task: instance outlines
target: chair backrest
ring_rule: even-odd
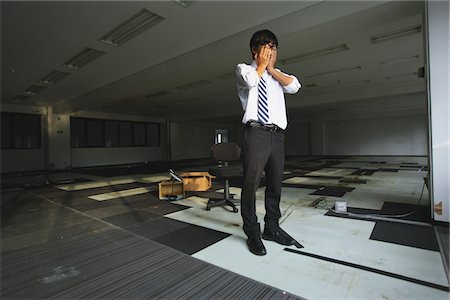
[[[241,149],[237,144],[233,143],[217,143],[219,144],[214,144],[211,148],[211,155],[214,160],[218,161],[222,161],[226,162],[235,161],[239,160],[241,155]]]

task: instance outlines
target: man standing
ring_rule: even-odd
[[[266,255],[266,250],[261,239],[260,226],[257,219],[255,203],[256,199],[256,192],[259,186],[262,173],[264,170],[266,177],[265,204],[266,213],[264,218],[265,224],[262,239],[271,240],[283,245],[300,245],[295,240],[280,228],[278,222],[281,215],[280,209],[281,185],[284,166],[284,131],[287,126],[287,120],[284,93],[295,94],[301,86],[296,76],[288,75],[275,68],[278,46],[278,41],[276,36],[268,30],[262,30],[253,34],[250,45],[253,61],[251,65],[243,64],[238,64],[236,68],[238,93],[244,112],[242,121],[245,126],[243,142],[244,173],[241,200],[241,212],[243,220],[243,229],[248,238],[247,243],[250,251],[256,255]]]

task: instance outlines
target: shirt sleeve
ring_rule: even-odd
[[[283,86],[283,91],[286,93],[290,94],[294,94],[298,92],[298,91],[301,87],[301,85],[299,81],[296,76],[285,74],[288,76],[292,78],[293,80],[291,83],[286,86]]]
[[[257,86],[259,79],[258,73],[257,73],[255,69],[248,65],[244,64],[238,64],[236,68],[236,72],[238,80],[238,85],[243,88],[249,88]]]

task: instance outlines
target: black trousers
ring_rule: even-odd
[[[241,213],[243,220],[243,229],[248,237],[259,234],[260,229],[256,214],[256,209],[255,205],[256,197],[256,192],[259,187],[263,170],[265,171],[266,188],[265,193],[265,207],[266,213],[264,219],[266,227],[278,226],[278,221],[281,216],[280,208],[281,184],[284,166],[284,132],[272,132],[256,127],[250,127],[246,126],[243,141],[243,183],[241,197]]]

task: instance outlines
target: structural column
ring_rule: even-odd
[[[426,2],[427,7],[426,12],[427,38],[426,36],[427,48],[427,79],[430,138],[429,146],[430,168],[430,189],[434,215],[434,220],[439,221],[449,222],[450,194],[449,186],[450,174],[450,148],[449,144],[450,138],[450,125],[449,121],[450,109],[449,101],[450,97],[449,90],[449,84],[450,80],[449,75],[450,68],[449,67],[449,30],[450,24],[449,19],[450,9],[448,1],[435,1],[431,0]]]

